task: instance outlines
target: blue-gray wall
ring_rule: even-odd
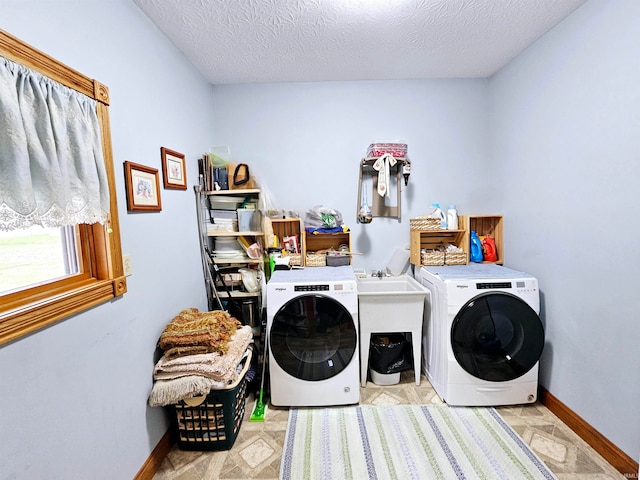
[[[492,160],[498,175],[494,181],[501,186],[508,260],[515,267],[533,272],[539,277],[548,342],[541,362],[541,382],[548,390],[637,461],[640,448],[640,411],[637,406],[640,395],[640,320],[633,300],[638,293],[640,264],[636,251],[640,235],[638,191],[640,179],[640,3],[635,0],[590,0],[491,79]]]
[[[439,202],[445,210],[449,203],[455,203],[461,213],[495,213],[502,206],[496,202],[496,190],[490,187],[491,173],[485,168],[489,144],[488,113],[488,79],[460,80],[353,82],[214,86],[214,137],[218,145],[230,145],[232,159],[253,164],[257,177],[270,192],[275,208],[298,211],[303,216],[306,211],[319,204],[339,210],[351,230],[353,249],[366,255],[354,257],[354,267],[379,270],[387,264],[395,247],[403,247],[409,243],[409,218],[425,214],[431,202]],[[357,224],[359,164],[370,143],[399,140],[408,144],[408,154],[412,162],[409,182],[401,194],[402,222],[391,218],[376,218],[368,225]],[[396,189],[391,189],[392,204],[396,204]],[[369,203],[372,194],[369,184]]]
[[[39,1],[0,1],[0,28],[110,87],[110,111],[123,252],[130,254],[134,274],[128,278],[128,293],[123,297],[0,348],[0,479],[130,479],[136,474],[169,426],[163,410],[145,405],[151,388],[155,346],[163,326],[184,307],[207,308],[198,247],[193,186],[197,175],[196,160],[207,148],[211,134],[210,101],[211,87],[132,2],[127,0]],[[161,190],[162,212],[127,214],[122,162],[127,160],[160,169],[160,146],[186,153],[189,190]]]

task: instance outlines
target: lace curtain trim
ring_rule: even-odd
[[[7,231],[37,225],[56,227],[86,223],[106,222],[109,211],[109,195],[108,182],[102,149],[100,130],[95,101],[40,74],[0,56],[0,230]]]

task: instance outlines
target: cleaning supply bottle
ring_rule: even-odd
[[[367,189],[366,184],[363,188],[361,207],[359,211],[357,219],[359,223],[367,224],[371,222],[373,218],[371,209],[368,204],[367,197]]]
[[[447,221],[446,217],[444,213],[441,209],[439,203],[432,203],[432,210],[430,216],[434,218],[440,218],[441,222],[441,229],[447,229]]]
[[[470,236],[470,261],[472,262],[479,263],[483,261],[483,255],[481,242],[475,230],[472,230]]]
[[[458,228],[458,216],[457,212],[456,207],[454,204],[450,204],[448,209],[447,212],[447,229],[450,230],[457,230]]]
[[[496,262],[498,258],[497,257],[497,250],[494,238],[490,235],[488,235],[481,241],[484,261],[491,262]]]

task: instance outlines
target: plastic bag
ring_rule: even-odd
[[[372,335],[370,347],[370,368],[381,374],[389,374],[396,373],[413,368],[413,363],[409,355],[408,343],[404,335],[397,333],[392,334],[378,335]]]
[[[260,177],[256,176],[254,168],[253,178],[258,186],[259,184],[260,192],[258,208],[262,214],[262,223],[261,228],[264,234],[265,247],[271,246],[274,242],[274,235],[272,223],[269,217],[269,212],[274,210],[276,202],[271,192],[266,183],[261,181]]]
[[[242,281],[245,288],[247,292],[257,292],[259,289],[258,273],[256,270],[246,269],[241,268],[237,271],[242,274]]]
[[[343,225],[343,218],[341,213],[337,210],[320,205],[316,205],[311,209],[306,212],[304,222],[306,228],[323,228],[330,229],[340,227]]]

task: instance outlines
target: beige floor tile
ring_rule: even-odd
[[[214,452],[188,452],[173,448],[154,477],[154,480],[248,480],[252,479],[275,480],[279,477],[280,460],[284,443],[288,418],[288,409],[269,405],[266,411],[264,422],[250,422],[249,419],[256,400],[252,396],[247,399],[245,418],[232,448],[228,451]],[[625,480],[624,476],[619,473],[545,407],[538,403],[524,406],[506,406],[495,408],[505,420],[549,467],[560,480]],[[415,404],[442,404],[441,400],[423,375],[421,385],[416,386],[412,371],[402,372],[400,384],[390,386],[381,386],[368,382],[366,387],[360,389],[360,403],[378,405]]]

